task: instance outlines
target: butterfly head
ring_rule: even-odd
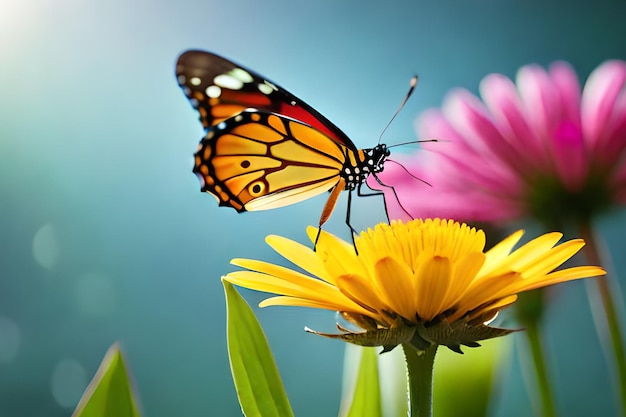
[[[390,151],[385,144],[380,144],[375,147],[369,150],[370,154],[371,168],[370,166],[371,172],[376,173],[384,171],[384,163],[386,159],[390,156]]]

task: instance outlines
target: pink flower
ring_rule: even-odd
[[[516,84],[501,74],[490,74],[480,84],[481,100],[466,90],[458,89],[451,92],[445,100],[441,110],[428,110],[418,121],[419,137],[438,138],[442,141],[427,144],[413,156],[398,159],[402,166],[389,162],[379,177],[385,183],[394,187],[399,197],[399,203],[389,188],[385,188],[370,180],[368,185],[385,192],[390,217],[406,219],[410,217],[442,217],[465,221],[501,222],[529,216],[553,224],[567,220],[584,220],[626,200],[626,62],[613,60],[602,64],[590,75],[582,92],[575,71],[565,62],[555,62],[547,71],[537,65],[527,65],[518,71]],[[423,184],[413,176],[428,182],[431,186]]]

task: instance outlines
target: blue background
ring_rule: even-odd
[[[241,415],[229,374],[225,340],[225,308],[219,276],[234,269],[227,263],[235,256],[280,261],[262,241],[267,234],[278,234],[305,242],[304,227],[318,220],[324,197],[270,212],[240,214],[217,206],[211,197],[200,193],[197,179],[191,174],[192,156],[203,133],[196,115],[177,85],[173,66],[179,53],[188,48],[210,49],[258,71],[296,94],[338,124],[360,148],[373,145],[399,103],[414,72],[420,75],[419,89],[385,135],[388,144],[415,139],[414,118],[426,108],[440,105],[447,90],[460,85],[475,91],[481,78],[493,71],[513,76],[520,66],[535,62],[545,65],[559,58],[571,61],[583,79],[606,58],[626,58],[626,4],[622,1],[563,1],[463,0],[375,2],[371,1],[219,1],[25,0],[0,2],[0,346],[0,416],[68,416],[109,345],[119,339],[132,368],[146,417]],[[566,416],[611,415],[615,409],[606,362],[598,342],[582,282],[563,285],[553,292],[546,325],[550,366],[556,377],[558,407]],[[259,310],[297,417],[336,415],[339,406],[343,345],[304,333],[303,325],[331,332],[334,321],[333,313],[281,308]],[[516,354],[500,373],[502,396],[492,408],[492,415],[527,416],[533,411]],[[626,218],[618,212],[598,225],[616,259],[623,253],[621,234]],[[356,228],[363,228],[383,220],[382,201],[362,198],[354,204]],[[344,196],[327,229],[346,238]],[[249,301],[256,304],[263,296],[246,292]],[[621,258],[616,269],[626,275],[626,266]]]

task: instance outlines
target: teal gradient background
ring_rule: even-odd
[[[480,79],[492,71],[513,77],[520,66],[530,63],[548,64],[560,58],[573,63],[582,79],[606,58],[626,59],[626,4],[622,1],[453,0],[380,2],[366,1],[236,1],[1,0],[0,15],[0,416],[68,416],[109,345],[119,339],[131,366],[146,417],[241,415],[230,375],[225,342],[225,306],[219,276],[232,270],[230,258],[247,257],[282,262],[262,241],[267,234],[278,234],[305,242],[305,226],[316,223],[325,199],[321,196],[288,208],[240,215],[199,192],[199,183],[191,172],[192,156],[203,133],[197,116],[178,87],[174,75],[174,64],[181,51],[195,47],[220,53],[269,77],[312,105],[343,129],[359,147],[373,146],[398,105],[414,72],[420,75],[418,90],[383,138],[388,145],[415,139],[414,119],[423,109],[440,105],[449,88],[462,86],[476,92]],[[557,405],[565,416],[614,415],[615,409],[608,368],[596,335],[583,281],[552,289],[545,330],[551,367],[558,385]],[[323,331],[334,331],[333,313],[284,308],[258,309],[297,417],[336,415],[339,405],[344,346],[303,332],[304,325]],[[499,374],[500,397],[491,409],[493,416],[530,416],[535,398],[524,389],[525,373],[516,354]],[[600,222],[600,231],[612,249],[616,270],[626,277],[623,255],[625,216],[618,212]],[[382,201],[372,197],[354,202],[354,225],[361,229],[384,219]],[[344,221],[345,195],[326,229],[349,239]],[[244,292],[251,305],[264,298],[259,294]]]

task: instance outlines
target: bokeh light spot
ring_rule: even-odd
[[[0,362],[4,362],[4,363],[13,361],[19,349],[21,341],[21,333],[18,324],[12,320],[4,317],[0,317]]]
[[[98,272],[89,272],[80,276],[76,283],[75,290],[76,302],[81,312],[89,316],[96,317],[107,317],[114,311],[116,302],[116,293],[110,277]]]
[[[33,240],[33,255],[36,262],[46,269],[52,269],[55,265],[59,256],[59,245],[55,229],[51,224],[46,224],[39,229],[35,234]]]
[[[57,363],[52,373],[51,386],[52,394],[56,402],[63,407],[70,408],[75,407],[79,400],[88,383],[87,373],[84,367],[77,361],[73,359],[64,359]]]

